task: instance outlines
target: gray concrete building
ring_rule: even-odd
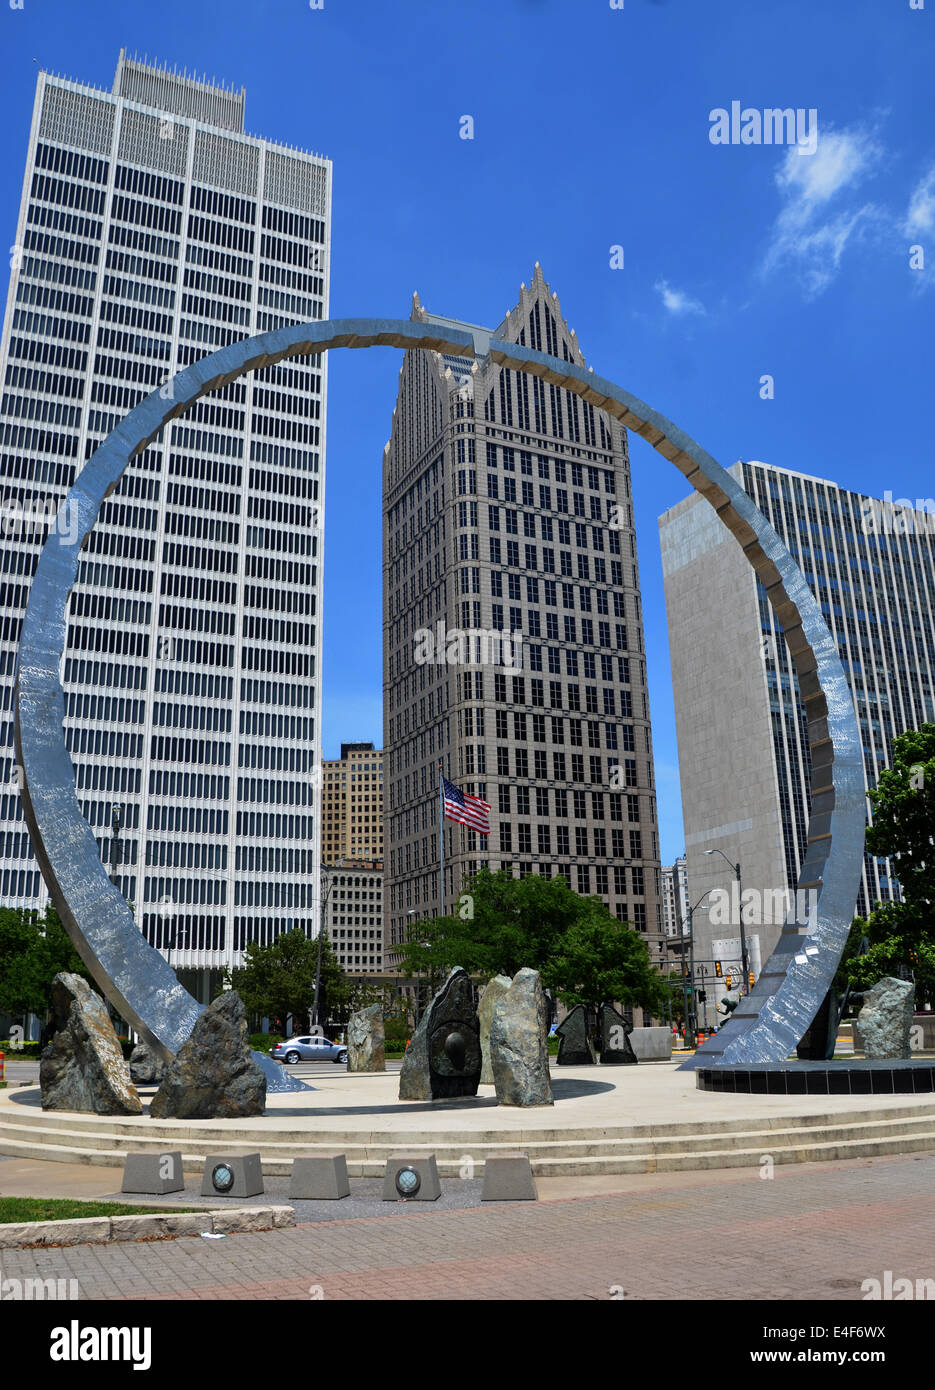
[[[420,917],[439,915],[439,764],[450,781],[491,804],[489,837],[445,820],[445,909],[454,911],[463,879],[483,866],[519,874],[564,875],[577,893],[596,894],[651,941],[655,959],[661,959],[662,934],[658,839],[642,617],[626,430],[575,396],[532,376],[430,352],[405,355],[384,467],[384,735],[388,949],[403,939]],[[581,349],[537,263],[532,280],[495,332],[517,342],[585,366]],[[425,322],[452,322],[427,313],[415,296],[412,317]]]
[[[371,862],[345,860],[325,865],[323,873],[326,929],[338,961],[350,976],[366,975],[382,972],[384,965],[383,938],[383,864],[377,861]]]
[[[200,402],[131,463],[88,540],[71,602],[64,669],[65,727],[80,806],[147,940],[170,957],[187,988],[204,1000],[223,968],[239,964],[244,946],[298,926],[314,935],[320,922],[319,865],[321,507],[324,487],[326,362],[297,358],[243,378]],[[319,155],[245,133],[245,92],[121,55],[110,91],[40,71],[31,125],[24,121],[25,173],[0,350],[0,469],[4,526],[0,546],[0,745],[4,791],[0,799],[0,905],[41,908],[47,897],[23,821],[13,764],[12,691],[16,647],[32,574],[60,503],[92,452],[133,406],[184,367],[235,340],[292,322],[328,317],[332,164]]]
[[[792,663],[770,605],[735,540],[726,534],[709,503],[693,495],[668,511],[659,520],[675,704],[689,890],[693,902],[709,889],[706,914],[695,913],[695,960],[711,969],[717,951],[738,972],[741,895],[750,964],[755,974],[768,957],[790,908],[804,921],[813,904],[792,898],[806,844],[810,763],[805,723]],[[836,640],[863,735],[866,787],[874,787],[879,771],[888,765],[893,736],[935,718],[935,518],[927,511],[896,507],[840,488],[832,482],[753,462],[736,464],[731,470],[767,517],[802,568]],[[899,890],[891,863],[866,855],[855,914],[865,915],[877,901],[892,900]],[[739,887],[732,865],[742,868]]]

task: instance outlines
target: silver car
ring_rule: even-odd
[[[292,1038],[274,1046],[270,1054],[273,1059],[292,1065],[301,1061],[331,1061],[335,1063],[347,1062],[347,1045],[335,1043],[320,1035],[305,1035]]]

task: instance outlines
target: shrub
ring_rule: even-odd
[[[249,1044],[251,1049],[263,1053],[269,1053],[275,1045],[283,1041],[283,1036],[278,1034],[258,1033],[253,1033],[249,1035]]]
[[[0,1051],[4,1052],[6,1061],[21,1059],[34,1059],[39,1057],[42,1049],[37,1041],[25,1041],[15,1046],[8,1040],[0,1039]]]

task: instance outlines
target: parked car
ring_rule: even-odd
[[[346,1045],[333,1042],[321,1035],[305,1035],[291,1038],[275,1045],[269,1054],[273,1059],[291,1065],[307,1060],[322,1061],[329,1060],[336,1063],[346,1062],[348,1054]]]

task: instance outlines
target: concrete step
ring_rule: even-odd
[[[527,1153],[553,1157],[628,1155],[646,1153],[726,1151],[755,1144],[769,1150],[842,1140],[873,1139],[935,1131],[935,1116],[910,1113],[879,1118],[847,1116],[835,1121],[821,1116],[811,1125],[765,1126],[748,1122],[745,1129],[703,1133],[687,1126],[661,1126],[640,1135],[612,1135],[599,1128],[527,1133],[521,1138],[509,1131],[476,1132],[456,1137],[445,1131],[435,1139],[424,1132],[408,1136],[333,1132],[288,1136],[281,1131],[256,1132],[240,1140],[223,1133],[199,1131],[163,1137],[146,1128],[115,1136],[105,1127],[45,1127],[38,1123],[21,1124],[6,1118],[0,1119],[0,1153],[7,1141],[39,1142],[76,1149],[98,1149],[122,1155],[129,1151],[158,1153],[170,1146],[196,1147],[203,1153],[224,1153],[253,1145],[272,1160],[339,1151],[354,1159],[410,1150],[456,1161],[463,1155],[515,1150],[519,1143]]]
[[[0,1119],[0,1152],[10,1156],[119,1167],[128,1152],[160,1152],[171,1144],[181,1146],[186,1171],[200,1172],[206,1157],[252,1147],[262,1152],[264,1171],[271,1175],[287,1175],[295,1156],[338,1151],[346,1153],[349,1172],[359,1176],[379,1176],[388,1157],[395,1153],[436,1154],[440,1171],[455,1177],[469,1158],[477,1168],[487,1155],[524,1149],[539,1174],[651,1172],[741,1166],[757,1162],[767,1153],[776,1163],[935,1150],[935,1116],[906,1111],[878,1118],[873,1112],[835,1117],[815,1117],[811,1125],[770,1123],[717,1133],[698,1133],[695,1126],[659,1126],[655,1133],[618,1137],[596,1130],[549,1131],[522,1135],[510,1131],[476,1132],[454,1140],[449,1132],[434,1138],[422,1131],[416,1140],[391,1133],[382,1136],[316,1132],[314,1137],[271,1138],[269,1131],[240,1139],[229,1133],[188,1132],[182,1142],[177,1132],[167,1138],[136,1126],[117,1136],[100,1117],[90,1117],[95,1125],[66,1127],[67,1116],[55,1115],[56,1124],[44,1126],[42,1113],[23,1124],[5,1114]]]
[[[540,1176],[616,1175],[758,1166],[766,1153],[778,1164],[839,1160],[935,1151],[935,1128],[925,1133],[848,1141],[811,1142],[795,1147],[770,1147],[766,1145],[684,1153],[645,1152],[638,1154],[555,1156],[529,1155],[533,1172]],[[120,1156],[112,1151],[9,1140],[4,1140],[4,1151],[8,1156],[110,1167],[121,1166]],[[355,1159],[348,1155],[348,1174],[355,1177],[382,1177],[387,1155]],[[463,1158],[450,1159],[438,1156],[438,1170],[441,1176],[452,1178],[463,1176]],[[194,1176],[201,1173],[208,1153],[183,1153],[183,1171]],[[263,1162],[265,1176],[289,1176],[292,1160],[275,1158]],[[481,1162],[476,1162],[471,1176],[482,1174]],[[438,1152],[431,1146],[425,1146],[423,1152]]]
[[[726,1135],[775,1130],[830,1128],[840,1125],[935,1117],[935,1095],[930,1101],[908,1096],[905,1103],[858,1110],[771,1115],[676,1122],[651,1125],[585,1125],[524,1128],[500,1126],[438,1129],[439,1140],[452,1145],[559,1142],[571,1135],[599,1140],[664,1139],[669,1137]],[[193,1132],[188,1123],[39,1110],[35,1108],[0,1105],[0,1131],[7,1124],[37,1127],[45,1133],[59,1129],[75,1134],[105,1137],[110,1141],[138,1143],[145,1139],[156,1139],[163,1148],[185,1142]],[[205,1122],[196,1132],[230,1147],[276,1143],[304,1144],[308,1132],[331,1146],[338,1141],[398,1147],[423,1143],[435,1131],[421,1127],[385,1129],[359,1127],[309,1131],[300,1126],[291,1131],[278,1123],[275,1127],[261,1120],[257,1123]]]

